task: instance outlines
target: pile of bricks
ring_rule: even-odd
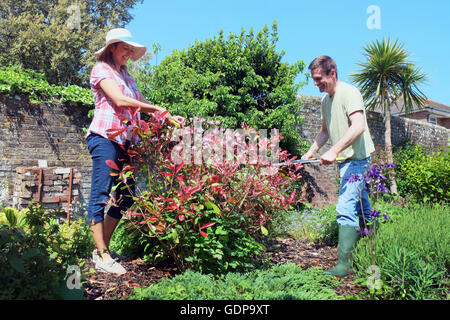
[[[25,167],[17,167],[13,198],[14,205],[19,208],[23,208],[27,207],[29,203],[34,203],[41,202],[44,209],[54,209],[67,211],[69,202],[73,203],[78,201],[81,173],[77,169],[72,169],[72,178],[70,174],[72,168],[53,167],[45,168],[33,167],[29,168]],[[71,193],[69,195],[69,189],[71,189]]]

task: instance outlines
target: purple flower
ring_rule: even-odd
[[[346,179],[347,182],[352,183],[360,181],[361,178],[360,177],[358,174],[351,174],[349,178]]]
[[[369,235],[370,232],[369,232],[368,228],[364,228],[361,230],[362,229],[358,226],[357,228],[356,226],[356,231],[362,236],[364,237],[365,236]]]
[[[383,217],[385,220],[391,220],[391,218],[388,214],[384,214]]]
[[[368,212],[372,218],[378,218],[380,214],[380,212],[376,210],[369,210]]]
[[[362,232],[361,230],[361,235],[364,236],[370,235],[368,234],[370,233],[368,229],[369,228],[363,228]]]
[[[387,163],[383,166],[387,169],[390,169],[395,167],[397,165],[393,163]]]
[[[381,169],[377,166],[372,166],[374,167],[371,167],[367,173],[367,175],[368,177],[373,179],[377,179],[378,177],[381,173]]]
[[[380,183],[378,184],[377,185],[377,191],[381,193],[390,193],[390,190],[386,188],[385,184],[384,183]]]
[[[366,174],[366,182],[370,182],[370,180],[379,180],[377,181],[385,180],[386,178],[382,173],[382,172],[381,168],[377,166],[374,166],[370,168]]]

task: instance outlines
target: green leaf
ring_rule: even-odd
[[[268,230],[263,226],[261,226],[261,231],[263,235],[267,236],[268,234]]]
[[[177,245],[179,242],[179,238],[178,233],[176,229],[173,229],[171,235],[173,240]]]
[[[211,209],[215,212],[213,213],[219,214],[221,213],[220,209],[215,204],[210,201],[207,201],[205,204],[208,209]]]
[[[16,226],[17,220],[17,216],[16,218],[15,213],[13,209],[5,209],[4,213],[11,227],[12,227]]]
[[[35,257],[35,256],[40,254],[40,250],[36,248],[31,248],[23,255],[23,259],[29,259]]]
[[[23,264],[23,260],[21,259],[17,256],[14,255],[9,257],[9,262],[12,268],[21,273],[25,274],[25,269]]]
[[[27,222],[26,221],[26,214],[23,214],[19,215],[19,216],[17,220],[17,226],[22,228],[25,227]]]
[[[57,258],[58,254],[58,252],[52,252],[54,253],[50,254],[49,258],[52,260],[55,260]]]
[[[215,234],[220,235],[227,235],[228,233],[229,232],[225,230],[222,226],[218,226],[215,231]]]

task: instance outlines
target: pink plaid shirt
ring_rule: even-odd
[[[121,124],[121,119],[114,114],[120,114],[132,119],[133,108],[127,108],[119,107],[104,93],[99,84],[101,80],[108,78],[115,80],[121,89],[123,95],[139,100],[140,96],[139,90],[132,76],[127,72],[122,70],[120,74],[106,63],[101,62],[96,64],[93,68],[90,75],[90,85],[93,93],[95,104],[94,116],[87,133],[86,138],[92,133],[95,133],[106,138],[112,133],[106,131],[109,129],[120,129],[126,126],[126,124]],[[130,140],[136,143],[139,139],[127,130],[116,137],[112,140],[124,146],[126,141]],[[140,113],[138,111],[133,120],[140,120]]]

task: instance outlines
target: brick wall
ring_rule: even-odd
[[[48,168],[44,172],[44,177],[48,178],[42,190],[42,199],[49,202],[47,207],[65,209],[68,192],[67,187],[68,179],[67,174],[63,173],[58,178],[53,170],[58,170],[58,172],[67,172],[73,167],[76,176],[72,196],[77,197],[81,205],[86,205],[89,196],[91,175],[91,159],[84,140],[83,128],[89,126],[90,120],[87,116],[89,107],[64,104],[53,105],[46,103],[31,105],[26,97],[17,95],[0,95],[0,175],[1,199],[4,204],[13,205],[24,205],[33,198],[23,196],[37,197],[35,187],[39,160],[46,160]],[[28,171],[28,177],[24,176]],[[28,189],[25,181],[28,181]],[[58,196],[60,201],[56,201]],[[23,192],[22,196],[18,195]]]
[[[303,175],[306,179],[307,185],[306,190],[306,200],[314,206],[320,208],[337,202],[337,193],[339,182],[339,176],[336,164],[325,166],[321,166],[317,164],[308,164],[304,166],[304,173]],[[300,129],[301,138],[311,143],[313,142],[315,137],[320,130],[322,122],[320,115],[320,105],[321,99],[317,97],[304,97],[299,98],[302,100],[302,110],[301,114],[304,118],[304,122]],[[319,152],[319,156],[326,150],[332,146],[328,141]]]
[[[430,151],[437,151],[441,148],[447,149],[449,130],[443,127],[416,120],[403,118],[394,116],[391,120],[391,137],[393,145],[398,145],[408,139],[413,143],[423,146]],[[305,165],[305,175],[309,177],[309,196],[308,201],[318,208],[330,204],[337,202],[336,192],[338,189],[339,176],[336,164],[321,168],[317,165]],[[319,131],[321,127],[320,110],[320,98],[307,96],[298,97],[303,101],[302,115],[305,119],[304,124],[300,127],[300,132],[303,139],[312,142]],[[383,115],[377,112],[367,112],[367,119],[370,132],[375,145],[384,148],[384,136],[385,128],[383,119]],[[331,147],[329,141],[319,152],[319,156]]]
[[[450,118],[438,118],[437,120],[437,124],[444,127],[448,129],[450,129]]]
[[[13,205],[19,209],[26,208],[29,203],[41,202],[46,209],[61,209],[66,213],[70,206],[79,201],[81,173],[77,169],[71,168],[56,167],[48,168],[35,168],[17,167],[16,170],[13,198]]]

